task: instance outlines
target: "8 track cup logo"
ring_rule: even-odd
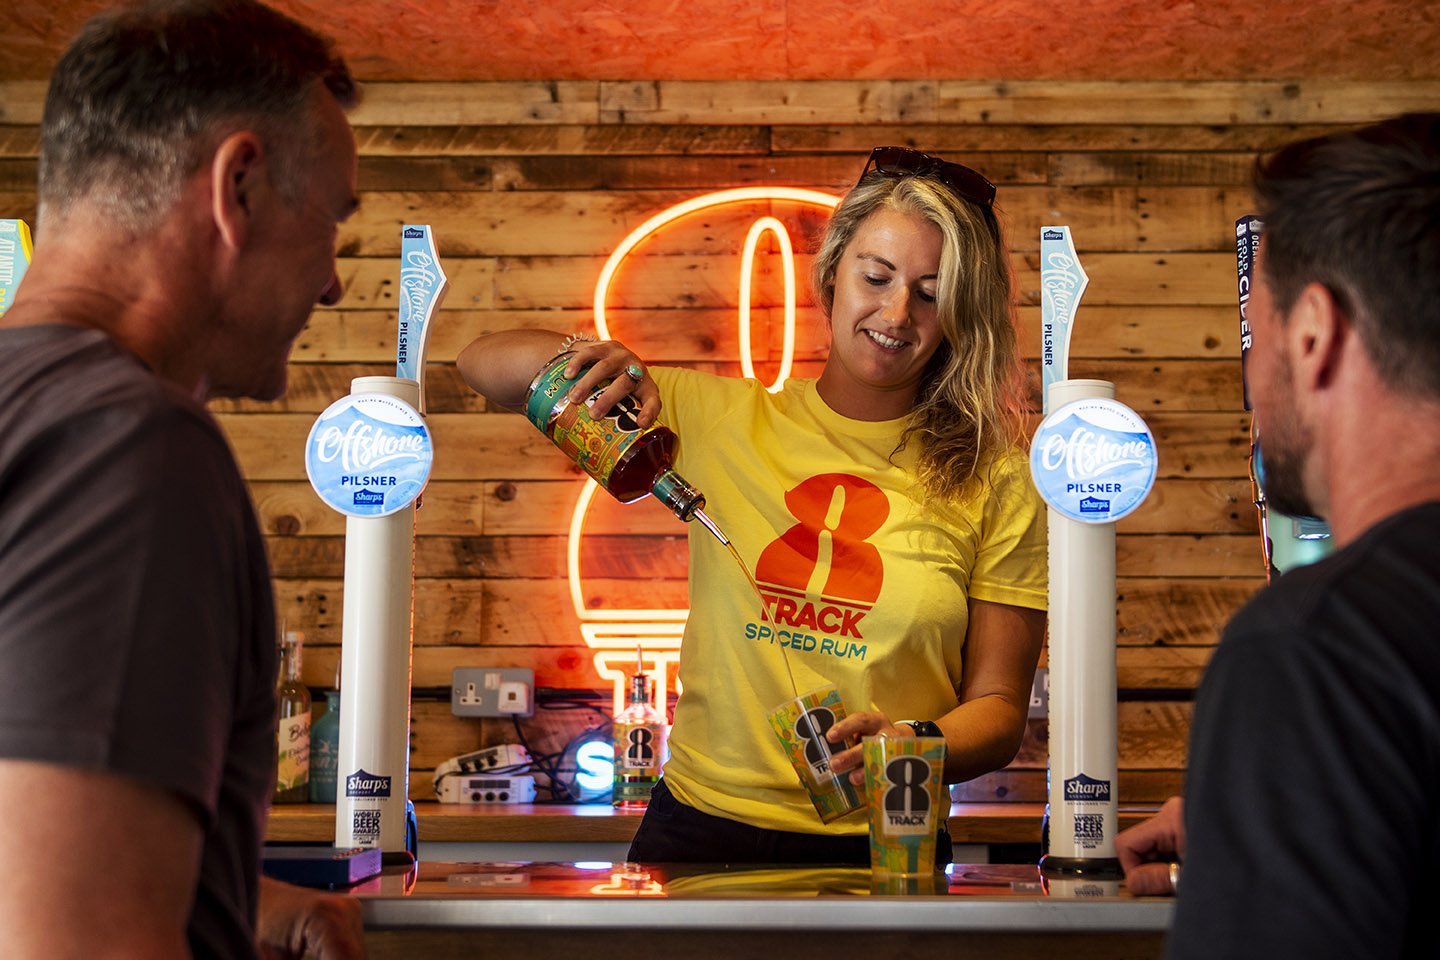
[[[809,709],[796,720],[794,731],[796,736],[803,742],[805,761],[816,783],[823,784],[833,781],[834,775],[830,770],[831,751],[825,735],[836,722],[836,717],[833,711],[827,707],[822,706]]]
[[[923,757],[910,755],[891,758],[884,766],[885,785],[882,803],[884,816],[885,833],[890,836],[927,835],[933,830],[934,809],[930,796],[930,782],[933,772],[930,762]]]

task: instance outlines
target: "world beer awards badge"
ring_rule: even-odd
[[[1108,398],[1083,398],[1068,403],[1046,416],[1034,438],[1031,450],[1031,473],[1038,492],[1049,506],[1070,519],[1087,523],[1109,523],[1126,516],[1141,504],[1154,485],[1158,466],[1155,442],[1149,428],[1140,417],[1123,404]]]
[[[421,494],[433,463],[433,443],[420,413],[400,398],[384,394],[352,394],[335,401],[319,418],[310,431],[306,448],[306,471],[313,488],[330,507],[350,517],[386,517],[410,505]]]

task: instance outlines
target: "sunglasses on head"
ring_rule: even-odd
[[[891,177],[916,176],[930,176],[949,187],[964,199],[986,208],[992,206],[996,191],[995,185],[979,173],[965,166],[938,158],[910,148],[894,146],[882,146],[873,149],[861,176],[861,181],[872,168],[883,175]]]

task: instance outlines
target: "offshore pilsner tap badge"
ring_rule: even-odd
[[[337,400],[315,421],[306,444],[306,471],[313,488],[331,508],[352,517],[383,517],[394,513],[413,503],[423,490],[433,462],[433,447],[429,431],[417,410],[399,398],[383,394],[353,394]]]
[[[1086,523],[1109,523],[1124,517],[1138,507],[1154,486],[1158,464],[1155,442],[1146,423],[1130,409],[1116,400],[1096,397],[1075,400],[1048,414],[1033,439],[1030,458],[1032,477],[1038,492],[1050,507],[1069,519]]]

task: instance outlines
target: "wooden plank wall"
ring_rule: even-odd
[[[1241,407],[1232,221],[1248,211],[1248,176],[1256,155],[1293,138],[1440,103],[1440,84],[1011,84],[829,81],[760,83],[588,82],[371,85],[353,119],[360,148],[361,211],[339,232],[342,304],[318,311],[293,353],[289,396],[274,405],[229,400],[212,405],[240,456],[266,530],[281,613],[307,633],[306,682],[316,689],[331,685],[339,653],[344,524],[310,492],[303,470],[304,439],[317,414],[347,390],[353,376],[393,372],[400,224],[431,223],[452,286],[429,345],[426,399],[438,454],[417,521],[411,796],[430,798],[429,769],[455,754],[516,738],[509,722],[453,718],[445,697],[454,667],[530,666],[541,689],[609,691],[591,667],[564,579],[568,518],[581,485],[573,468],[522,418],[488,407],[460,383],[452,360],[474,335],[509,328],[593,329],[591,302],[602,264],[629,231],[665,207],[700,194],[739,186],[780,184],[840,192],[853,182],[871,145],[909,144],[979,168],[999,185],[998,203],[1014,254],[1018,318],[1036,386],[1040,225],[1069,224],[1091,281],[1076,319],[1070,375],[1114,380],[1119,397],[1147,418],[1160,446],[1160,481],[1144,506],[1118,526],[1121,801],[1157,802],[1181,787],[1193,689],[1226,617],[1262,583],[1261,555],[1247,477],[1248,417]],[[823,217],[813,208],[780,202],[711,209],[683,220],[638,248],[606,300],[613,332],[652,359],[738,373],[738,265],[749,223],[767,212],[787,222],[801,267],[797,371],[814,373],[826,340],[803,273]],[[684,547],[678,523],[645,506],[621,509],[598,501],[587,522],[581,581],[591,606],[685,606]],[[33,180],[41,84],[0,84],[0,215],[34,218]],[[750,337],[762,377],[773,378],[782,338],[780,262],[771,239],[762,242]],[[965,799],[1044,799],[1046,724],[1037,720],[1012,767],[960,788]],[[538,748],[556,749],[595,715],[544,711],[524,726]]]

